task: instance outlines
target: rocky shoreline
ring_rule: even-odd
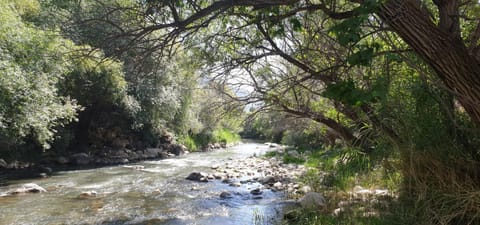
[[[218,165],[212,165],[209,171],[194,171],[185,178],[194,182],[213,182],[216,180],[220,181],[226,185],[239,188],[247,186],[252,199],[262,199],[263,195],[266,191],[277,192],[283,192],[284,196],[278,203],[281,204],[293,205],[298,207],[316,210],[323,210],[326,206],[326,201],[322,194],[312,191],[311,187],[300,181],[300,177],[307,173],[307,168],[303,165],[283,163],[282,159],[276,158],[266,158],[262,156],[254,156],[243,159],[230,159]],[[221,191],[218,196],[222,199],[226,199],[231,198],[238,193],[234,191]],[[266,144],[271,146],[273,151],[283,151],[282,146]]]
[[[218,180],[231,186],[240,186],[247,183],[259,183],[263,185],[263,189],[268,189],[274,191],[285,191],[293,194],[305,192],[310,190],[310,188],[302,183],[297,181],[299,177],[303,175],[307,171],[306,166],[294,164],[285,164],[275,158],[266,159],[261,157],[253,156],[244,159],[230,159],[222,165],[214,165],[211,167],[211,171],[193,172],[185,179],[201,182],[207,182],[215,180]]]
[[[62,170],[70,170],[88,168],[94,168],[106,166],[126,164],[147,160],[154,160],[172,158],[190,153],[184,145],[172,142],[161,144],[154,148],[147,148],[140,150],[135,150],[126,148],[116,149],[106,147],[102,150],[96,150],[92,152],[77,152],[70,155],[62,156],[58,156],[54,155],[45,157],[41,160],[37,162],[31,162],[15,160],[8,162],[0,157],[0,184],[3,179],[31,178],[40,177],[47,177],[55,171]],[[214,143],[207,145],[203,151],[211,151],[225,148],[233,146],[233,144]]]
[[[299,178],[307,172],[307,168],[302,165],[283,163],[281,159],[275,157],[269,158],[254,155],[247,158],[239,159],[230,158],[201,172],[192,172],[185,178],[194,182],[209,182],[218,181],[234,189],[244,187],[248,187],[247,194],[251,195],[251,199],[263,199],[266,192],[283,192],[285,197],[290,199],[279,199],[279,202],[286,202],[306,208],[310,208],[321,209],[325,207],[325,200],[320,193],[312,192],[312,188],[305,184],[299,181]],[[119,164],[131,162],[130,159],[135,160],[168,158],[189,153],[179,145],[174,148],[152,148],[141,151],[134,151],[124,150],[119,153],[114,154],[110,153],[108,158],[97,157],[88,156],[84,154],[75,154],[69,159],[61,162],[74,165],[103,165],[106,163]],[[0,196],[10,196],[27,193],[39,193],[46,192],[44,188],[32,183],[28,183],[1,194]],[[230,191],[222,191],[217,194],[218,198],[223,199],[233,198],[238,193],[230,189]],[[92,190],[87,192],[83,192],[77,197],[84,198],[94,197],[98,194]],[[143,170],[144,166],[132,165],[124,165],[124,167],[136,170]],[[279,149],[275,145],[272,150]],[[110,159],[114,159],[118,161],[106,161]],[[299,198],[299,200],[290,200],[292,198]],[[219,149],[223,147],[219,145],[220,146],[213,149]],[[169,151],[166,149],[175,149],[175,151]],[[193,183],[192,190],[196,187]]]
[[[305,156],[293,150],[287,151],[281,146],[270,145],[272,151],[276,151],[280,154],[271,158],[255,155],[245,158],[227,158],[200,171],[192,171],[185,179],[192,181],[191,190],[197,190],[198,186],[197,182],[215,182],[215,185],[225,185],[225,188],[215,189],[212,194],[223,201],[238,201],[239,195],[243,199],[250,199],[254,200],[263,199],[270,200],[273,191],[278,193],[275,204],[287,206],[280,214],[283,218],[288,218],[293,216],[301,210],[313,210],[323,214],[330,214],[336,216],[349,212],[356,207],[361,209],[365,217],[378,215],[378,206],[388,207],[388,200],[394,197],[387,189],[368,189],[357,186],[350,192],[333,194],[328,191],[322,189],[321,193],[316,192],[307,184],[302,182],[300,178],[308,172],[308,168],[303,165],[283,163],[281,154]],[[156,148],[138,152],[132,153],[127,150],[123,150],[123,155],[111,155],[115,157],[129,159],[129,157],[134,156],[133,160],[152,159],[167,158],[177,156],[174,152],[165,150],[168,148]],[[49,190],[32,183],[28,183],[0,194],[0,197],[11,196],[28,193],[41,193]],[[95,189],[79,193],[78,198],[96,198],[98,194]],[[141,171],[146,170],[143,165],[123,165],[122,167]],[[104,161],[97,161],[89,159],[88,163],[104,163]],[[189,153],[184,150],[176,151],[179,155]],[[73,161],[69,159],[68,163],[82,163],[82,161]],[[318,186],[314,189],[318,191]]]

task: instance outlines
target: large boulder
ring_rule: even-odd
[[[168,149],[168,152],[173,154],[177,156],[183,155],[187,151],[187,147],[181,144],[171,144]]]
[[[321,210],[325,208],[326,206],[326,201],[322,194],[315,192],[307,192],[299,201],[300,205],[305,209],[310,210]]]
[[[21,187],[11,191],[7,192],[7,195],[14,195],[28,193],[36,193],[47,192],[45,189],[36,184],[32,183],[26,183],[28,184],[23,184]]]
[[[273,185],[276,181],[275,177],[271,176],[267,176],[265,177],[261,180],[262,185],[263,184],[266,184]]]
[[[294,150],[290,150],[289,152],[288,150],[288,155],[295,158],[299,158],[302,156],[297,152],[299,151]]]
[[[70,158],[70,162],[77,165],[85,165],[89,164],[92,160],[92,158],[86,153],[75,153],[77,154],[73,154]]]

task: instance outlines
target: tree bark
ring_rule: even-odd
[[[445,10],[445,14],[441,13],[442,17],[439,26],[435,25],[431,19],[429,13],[421,7],[420,1],[414,0],[390,0],[381,6],[378,13],[381,18],[428,64],[435,70],[438,76],[456,97],[475,124],[480,127],[480,62],[476,59],[474,55],[470,55],[467,48],[459,36],[456,21],[457,20],[449,18],[457,15],[450,15],[455,7],[455,4],[443,5],[439,5],[443,3],[447,4],[449,1],[436,1],[439,10]]]

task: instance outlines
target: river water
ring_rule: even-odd
[[[181,157],[162,160],[148,161],[132,164],[144,166],[144,170],[136,170],[122,166],[115,166],[92,169],[58,172],[48,178],[38,179],[18,180],[10,182],[5,186],[0,187],[0,193],[13,189],[25,183],[35,183],[47,189],[47,193],[29,194],[7,197],[0,197],[0,224],[126,224],[167,224],[178,225],[182,224],[215,225],[225,225],[274,224],[278,222],[282,204],[282,193],[265,190],[261,199],[254,199],[249,190],[262,186],[258,183],[252,183],[244,184],[240,187],[232,187],[217,180],[206,183],[193,182],[185,179],[188,174],[194,171],[200,171],[211,172],[210,167],[230,161],[262,154],[269,149],[267,145],[252,143],[244,143],[228,149],[205,153],[192,153]],[[98,193],[96,197],[88,198],[79,198],[80,193],[93,190]],[[229,191],[234,198],[223,199],[219,196],[222,191]]]

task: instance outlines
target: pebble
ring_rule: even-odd
[[[260,195],[264,192],[259,188],[257,188],[253,190],[250,192],[252,195]]]
[[[239,182],[232,182],[234,183],[230,183],[229,186],[238,187],[242,186],[241,185],[241,183]]]
[[[97,192],[95,191],[85,191],[87,192],[83,192],[77,197],[82,198],[90,198],[95,197],[97,196]]]
[[[220,198],[224,199],[227,198],[232,198],[233,197],[231,193],[227,192],[223,191],[225,192],[223,192],[220,194]]]

